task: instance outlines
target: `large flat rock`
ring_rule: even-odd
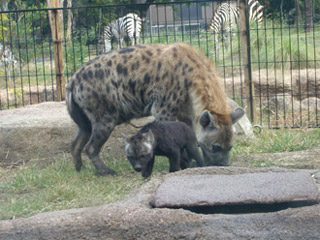
[[[155,207],[185,207],[206,206],[229,205],[258,204],[270,204],[277,203],[298,202],[315,203],[319,202],[320,196],[318,189],[309,173],[300,171],[294,172],[266,172],[230,175],[205,175],[183,176],[174,176],[166,179],[158,188],[155,194],[153,203]]]

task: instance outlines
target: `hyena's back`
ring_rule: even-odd
[[[70,86],[74,100],[83,110],[91,121],[99,122],[99,117],[106,112],[117,116],[117,124],[135,117],[142,117],[150,114],[151,109],[157,112],[163,111],[163,116],[157,116],[172,118],[185,108],[183,105],[187,103],[189,98],[189,89],[192,85],[193,74],[202,62],[194,58],[199,58],[195,51],[191,46],[184,44],[175,44],[173,45],[145,45],[127,48],[117,51],[112,51],[94,59],[78,70],[72,78]]]

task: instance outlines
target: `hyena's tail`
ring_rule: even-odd
[[[66,102],[68,111],[71,117],[75,122],[78,126],[79,128],[87,132],[91,132],[92,126],[91,128],[91,123],[88,117],[80,106],[74,101],[73,90],[73,84],[70,85],[72,86],[67,87],[66,90]]]

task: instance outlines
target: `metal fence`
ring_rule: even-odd
[[[205,53],[212,61],[223,82],[227,95],[248,110],[250,102],[252,108],[248,116],[263,127],[320,127],[320,70],[319,65],[320,51],[317,47],[320,43],[320,24],[315,0],[308,1],[312,5],[299,8],[302,12],[294,11],[294,7],[289,11],[269,12],[265,2],[259,1],[265,7],[262,20],[245,21],[250,28],[246,31],[240,31],[240,18],[226,24],[218,31],[208,29],[212,19],[224,2],[223,1],[198,1],[119,5],[62,8],[50,11],[57,13],[61,21],[61,41],[51,37],[49,9],[23,10],[0,12],[0,110],[25,106],[42,102],[57,100],[57,77],[61,82],[61,76],[67,81],[82,64],[111,48],[118,48],[117,44],[106,41],[103,29],[116,19],[130,13],[137,13],[142,20],[142,31],[139,39],[124,38],[124,45],[130,45],[134,40],[140,44],[182,42],[190,43]],[[63,71],[57,74],[55,59],[55,48],[58,43],[62,48]],[[244,59],[244,49],[248,50],[249,55]],[[248,87],[248,77],[252,84],[252,89]],[[228,4],[240,4],[237,0]],[[251,16],[247,7],[247,17]],[[246,43],[241,37],[246,35]]]

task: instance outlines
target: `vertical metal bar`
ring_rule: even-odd
[[[40,100],[39,95],[40,95],[39,90],[39,85],[38,72],[38,68],[36,60],[37,58],[36,43],[35,34],[36,36],[34,25],[32,25],[32,34],[33,40],[32,38],[33,42],[33,51],[34,55],[33,58],[34,62],[36,79],[37,93],[37,98],[39,104]],[[32,22],[34,22],[34,11],[32,11],[31,16]],[[32,104],[32,102],[31,100],[30,104]],[[32,101],[32,97],[31,99]]]
[[[261,85],[261,65],[260,50],[261,52],[260,45],[260,36],[261,32],[260,28],[261,24],[260,25],[257,18],[256,22],[256,26],[257,42],[257,55],[258,67],[259,83],[260,87]],[[260,126],[263,126],[263,119],[262,102],[262,92],[260,88],[259,95],[259,122]],[[266,17],[264,11],[263,14],[263,21],[266,21]]]
[[[295,97],[295,94],[293,88],[294,84],[293,83],[293,68],[292,51],[291,34],[291,27],[289,23],[288,27],[289,47],[289,56],[290,74],[291,96]],[[294,111],[294,104],[292,100],[291,109],[291,119],[292,117],[291,124],[293,128],[295,124]]]
[[[239,5],[240,13],[240,31],[242,46],[242,55],[244,66],[245,82],[248,96],[247,103],[248,108],[247,109],[247,113],[250,118],[251,122],[255,123],[256,119],[255,103],[254,94],[254,86],[252,78],[251,63],[250,42],[249,19],[249,15],[247,5],[247,0],[240,0],[240,7]]]
[[[206,56],[209,57],[210,57],[209,54],[209,48],[208,33],[208,29],[207,14],[207,6],[205,6],[204,16],[205,22],[206,23],[204,23],[207,29],[206,28],[205,35],[206,51]],[[213,2],[211,5],[211,10],[213,13],[213,5],[212,7]],[[199,31],[200,33],[200,30]]]
[[[13,68],[12,75],[11,77],[10,62],[8,61],[9,62],[4,65],[8,64],[7,65],[7,76],[9,76],[9,78],[7,78],[9,82],[8,86],[10,87],[10,81],[13,81],[13,86],[14,100],[14,104],[16,108],[18,107],[17,98],[17,90],[15,78],[15,73]],[[12,21],[10,17],[9,20],[9,27],[10,35],[9,33],[10,41],[10,45],[9,43],[11,53],[12,53],[13,45],[12,46],[13,41],[12,37]],[[13,66],[12,63],[11,66]]]
[[[42,70],[44,82],[44,88],[45,94],[44,99],[45,101],[49,100],[47,98],[47,87],[46,78],[45,63],[44,46],[43,47],[44,42],[43,35],[42,36],[42,31],[40,30],[41,49],[42,61],[42,68],[43,68]],[[41,21],[42,17],[41,16],[43,14],[40,14],[40,22],[40,26],[42,26],[42,22]]]
[[[168,27],[167,16],[167,4],[165,4],[164,7],[165,23],[165,28],[166,42],[168,45],[168,29],[167,25]]]
[[[199,15],[198,10],[200,6],[200,11],[202,11],[202,7],[201,5],[199,6],[198,2],[196,2],[196,6],[197,20],[197,28],[198,44],[199,49],[201,45],[200,40],[200,30]],[[204,5],[204,10],[206,6],[207,5]]]
[[[180,11],[180,21],[181,31],[182,37],[181,41],[184,42],[184,29],[183,20],[182,5],[183,4],[179,3]]]
[[[313,41],[314,59],[314,74],[315,78],[314,83],[315,87],[314,92],[314,96],[316,100],[315,105],[315,127],[320,125],[318,121],[319,121],[318,114],[318,106],[319,102],[317,100],[320,94],[320,91],[318,94],[317,83],[317,61],[316,46],[315,33],[316,29],[315,28],[315,24],[313,23],[312,25],[313,37]],[[314,17],[314,8],[312,12],[312,18],[314,22],[315,15]],[[313,9],[315,5],[315,0],[313,0],[312,7],[313,5]]]
[[[173,30],[174,38],[174,42],[176,42],[176,21],[175,16],[174,12],[175,14],[174,8],[175,10],[175,4],[173,4],[172,9],[173,24],[173,26],[174,32]]]
[[[298,89],[299,89],[298,95],[300,99],[299,107],[300,119],[300,125],[297,126],[300,126],[302,125],[302,107],[301,103],[302,93],[301,88],[302,86],[300,81],[301,77],[301,66],[300,49],[300,37],[299,32],[300,28],[299,26],[299,22],[297,22],[296,25],[297,42],[298,58],[298,71],[299,81],[298,85],[299,85]],[[298,14],[297,12],[296,14]],[[303,26],[302,28],[304,28]],[[294,127],[296,127],[295,125]]]
[[[25,104],[24,99],[24,87],[22,75],[22,69],[21,62],[19,63],[20,79],[20,84],[21,94],[22,106],[26,105]],[[19,26],[19,22],[18,20],[16,24],[17,36],[17,44],[19,60],[21,59],[21,46],[20,41]],[[14,62],[12,64],[13,68],[14,66]],[[17,20],[18,18],[18,12],[17,14]],[[13,59],[11,60],[15,61]],[[13,54],[13,52],[11,53]],[[13,55],[11,56],[13,57]]]
[[[191,25],[191,14],[190,9],[192,5],[191,4],[193,3],[191,3],[187,5],[188,7],[188,18],[189,22],[188,20],[189,24],[189,43],[192,44],[192,40]]]
[[[89,58],[89,60],[91,59],[90,48],[89,30],[88,21],[86,21],[85,32],[86,30],[86,41],[88,54],[87,54]],[[85,11],[85,18],[88,19],[88,11]],[[93,10],[94,12],[94,9]],[[119,28],[120,30],[120,27]]]
[[[32,100],[31,99],[31,86],[30,71],[29,56],[28,43],[27,32],[26,28],[27,30],[26,19],[26,12],[25,15],[23,19],[24,19],[24,33],[26,48],[26,52],[27,68],[28,85],[29,91],[29,98],[30,104]]]
[[[308,127],[310,124],[310,97],[309,78],[309,68],[308,49],[308,34],[310,33],[311,29],[311,22],[309,22],[311,19],[311,11],[310,12],[306,11],[308,9],[311,10],[310,2],[311,1],[305,1],[305,52],[306,56],[305,61],[306,81],[306,89],[307,107],[307,117]],[[307,9],[307,5],[307,4],[309,5]]]
[[[275,34],[275,29],[274,20],[273,18],[272,25],[272,40],[273,48],[273,62],[274,80],[275,80],[274,85],[275,83],[274,89],[275,107],[275,113],[276,111],[275,117],[276,121],[276,127],[278,127],[279,122],[279,118],[278,107],[279,109],[278,102],[278,98],[277,93],[278,95],[277,88],[278,90],[277,81],[277,74],[276,76],[277,68],[277,61],[276,57],[278,53],[276,53],[276,49]]]
[[[150,34],[149,32],[150,36],[150,43],[152,43],[152,36],[153,32],[152,31],[153,23],[152,19],[153,21],[152,16],[152,7],[150,7],[149,15],[150,17]],[[157,7],[157,4],[156,5]]]
[[[69,71],[68,54],[68,50],[69,50],[68,46],[72,40],[71,35],[71,31],[69,36],[69,33],[67,31],[68,26],[66,28],[65,25],[66,24],[68,25],[68,21],[67,24],[66,21],[63,21],[63,29],[64,35],[63,33],[64,39],[63,38],[64,46],[64,50],[65,66],[64,71],[66,72],[65,75],[68,83],[69,81]],[[72,10],[70,9],[65,11],[67,12],[68,16]],[[71,25],[72,27],[72,22]]]

